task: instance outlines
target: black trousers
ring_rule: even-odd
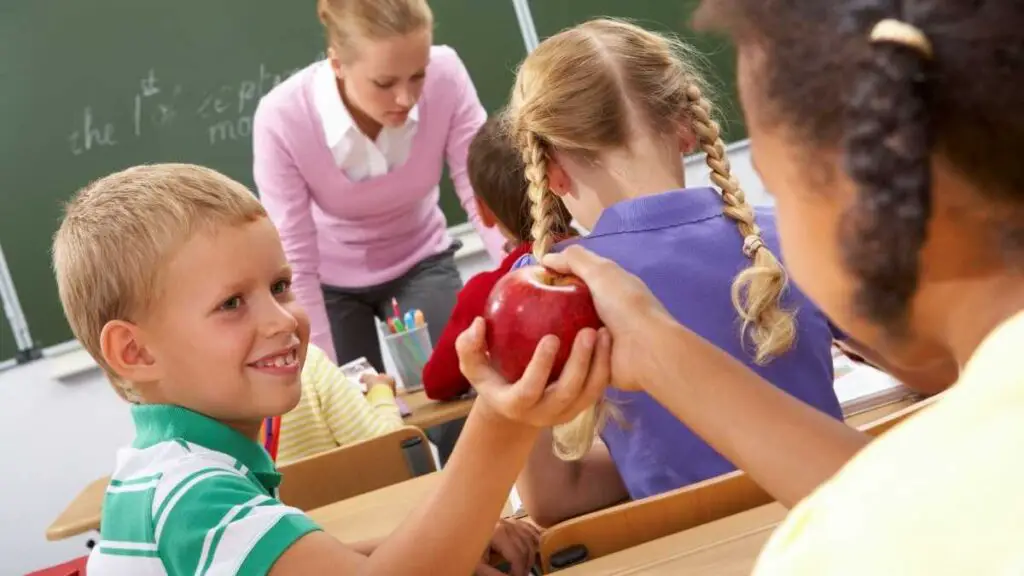
[[[415,308],[422,311],[426,320],[432,343],[436,343],[450,317],[457,295],[463,284],[454,260],[454,253],[462,245],[456,240],[448,250],[423,260],[401,277],[377,286],[354,288],[343,288],[324,285],[322,290],[338,363],[342,364],[363,356],[380,372],[385,370],[374,318],[383,320],[392,315],[391,300],[396,297],[403,311]],[[438,448],[442,466],[446,463],[466,421],[462,419],[434,427],[425,431],[429,438]]]

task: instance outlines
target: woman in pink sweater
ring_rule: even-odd
[[[466,168],[468,145],[487,117],[465,67],[453,48],[432,45],[432,14],[425,0],[318,0],[318,11],[328,37],[328,59],[311,65],[279,85],[262,99],[254,118],[254,178],[262,201],[279,231],[294,274],[294,292],[311,317],[312,341],[340,364],[364,356],[380,371],[384,369],[373,319],[387,317],[393,297],[405,308],[423,310],[433,341],[442,333],[462,285],[453,257],[460,244],[448,235],[445,218],[438,205],[439,185],[445,160],[462,204],[493,259],[501,261],[504,240],[499,233],[480,224]],[[458,432],[455,426],[438,443],[444,457]]]
[[[461,202],[493,257],[501,256],[501,236],[479,224],[466,167],[468,144],[487,117],[466,69],[452,48],[431,45],[432,14],[425,0],[320,0],[318,10],[328,34],[329,58],[311,65],[282,83],[263,98],[256,112],[254,130],[254,175],[259,194],[279,230],[295,274],[294,290],[312,318],[312,341],[340,363],[362,356],[383,370],[372,317],[384,317],[394,296],[404,308],[423,309],[432,334],[440,334],[461,284],[452,257],[457,246],[447,232],[446,220],[438,205],[439,183],[446,160]]]

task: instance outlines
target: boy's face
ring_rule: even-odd
[[[262,418],[286,413],[297,404],[300,394],[300,374],[309,336],[309,320],[291,292],[291,273],[276,230],[267,218],[255,222],[199,234],[184,244],[166,267],[162,281],[162,297],[154,310],[139,327],[143,345],[152,360],[156,381],[139,387],[144,401],[178,404],[226,423],[247,434],[255,434]]]

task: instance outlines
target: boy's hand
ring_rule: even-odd
[[[396,386],[396,382],[394,378],[387,374],[363,374],[360,378],[360,383],[364,385],[368,392],[374,385],[387,385],[391,390],[393,395],[397,395]]]
[[[492,368],[486,350],[485,323],[478,317],[470,327],[457,338],[456,347],[460,361],[460,369],[479,394],[479,399],[488,407],[509,420],[538,428],[545,428],[568,422],[585,409],[596,403],[602,396],[609,382],[611,367],[611,337],[607,330],[584,329],[577,334],[568,360],[558,380],[548,385],[551,371],[558,348],[561,344],[554,335],[545,336],[539,344],[522,378],[514,384],[509,383]]]
[[[510,575],[515,576],[529,576],[531,569],[535,563],[539,547],[540,530],[531,523],[514,519],[501,519],[496,526],[488,551],[484,555],[483,561],[474,576],[496,576],[505,574],[492,566],[490,561],[493,554],[497,554],[511,565]]]

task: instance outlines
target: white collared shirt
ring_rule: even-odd
[[[350,180],[357,181],[382,176],[403,163],[408,159],[418,123],[418,106],[412,107],[403,127],[383,127],[375,142],[361,132],[339,95],[334,73],[328,61],[324,61],[316,71],[314,82],[314,103],[321,118],[326,141],[331,150],[337,166],[344,171]]]

